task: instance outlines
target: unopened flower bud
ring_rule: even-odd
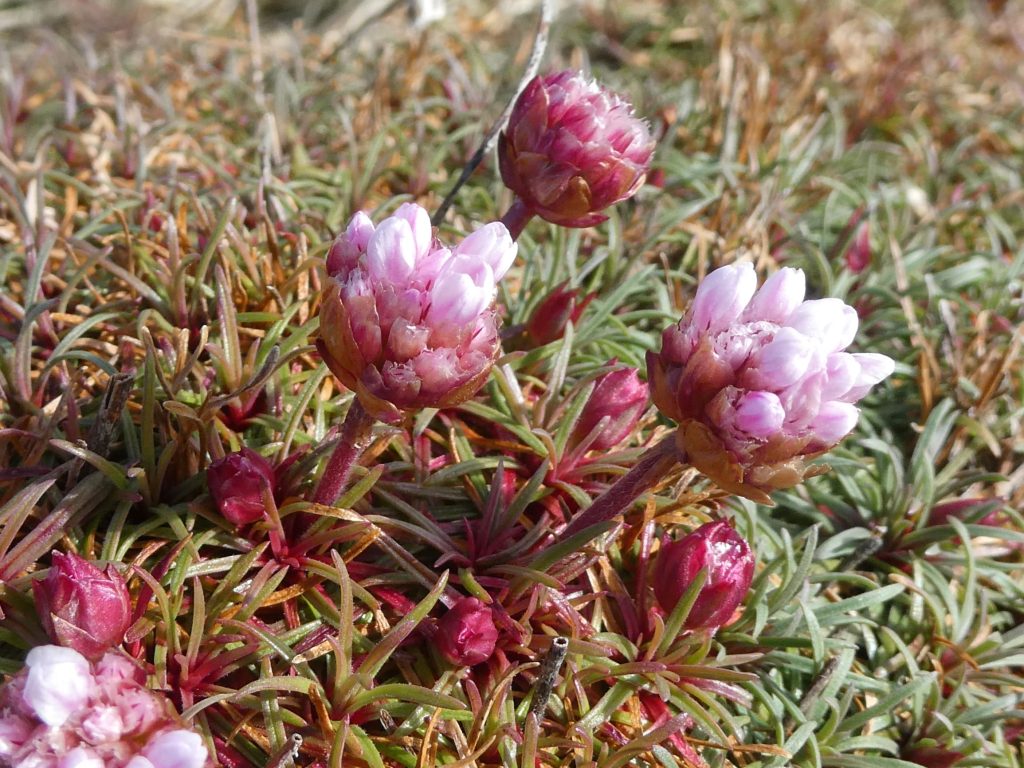
[[[858,274],[867,268],[871,264],[870,227],[869,221],[863,221],[858,225],[852,241],[845,254],[846,267],[854,274]]]
[[[599,432],[588,448],[592,450],[604,451],[617,446],[631,433],[649,403],[649,391],[647,385],[640,380],[637,369],[630,367],[624,367],[612,371],[600,377],[580,415],[572,436],[577,443],[599,428]]]
[[[504,225],[495,221],[476,230],[451,250],[433,237],[428,213],[419,206],[406,203],[376,227],[364,213],[358,213],[327,255],[329,282],[323,294],[318,349],[330,369],[345,386],[355,392],[365,410],[378,419],[395,423],[404,410],[427,407],[450,407],[471,398],[487,378],[498,350],[497,317],[492,309],[497,283],[513,263],[517,248]]]
[[[947,525],[951,517],[962,521],[967,520],[979,525],[998,526],[1007,519],[1001,508],[1007,503],[1001,498],[965,498],[942,502],[932,507],[928,517],[928,525],[933,526]]]
[[[664,332],[661,352],[648,354],[648,372],[654,402],[665,415],[679,423],[677,442],[690,463],[726,490],[768,504],[770,490],[790,487],[821,468],[808,468],[806,460],[831,448],[855,427],[859,413],[854,404],[894,371],[894,362],[884,355],[872,353],[851,354],[844,351],[856,334],[858,318],[853,308],[834,298],[804,301],[805,280],[802,271],[784,267],[757,289],[754,269],[748,262],[716,269],[702,282],[688,311],[681,321]]]
[[[434,639],[439,652],[452,664],[463,666],[470,666],[483,662],[490,658],[494,651],[498,637],[498,631],[494,622],[492,609],[476,597],[463,597],[458,600],[438,622],[436,635]]]
[[[901,760],[928,768],[952,768],[966,757],[963,753],[937,746],[918,746],[901,755]]]
[[[544,345],[563,337],[569,321],[576,323],[584,310],[595,295],[591,294],[581,299],[579,289],[569,289],[563,282],[545,296],[526,322],[526,331],[532,343],[536,345]]]
[[[654,147],[654,141],[645,122],[635,116],[631,105],[579,72],[568,70],[532,79],[516,101],[506,129],[499,138],[499,162],[503,180],[531,212],[555,224],[570,227],[587,227],[606,220],[600,211],[635,194],[644,181]]]
[[[53,552],[52,565],[46,578],[33,583],[33,591],[42,624],[54,643],[73,649],[89,659],[97,658],[111,648],[120,644],[130,623],[130,600],[124,579],[112,566],[108,566],[105,572],[75,554]]]
[[[726,521],[717,521],[703,525],[683,538],[665,545],[658,554],[654,567],[653,584],[655,595],[661,607],[669,613],[674,609],[700,571],[706,569],[705,581],[684,623],[687,629],[715,629],[727,623],[748,592],[754,572],[754,558],[747,542]]]
[[[244,448],[239,452],[228,455],[212,463],[207,470],[207,481],[210,493],[222,515],[236,526],[241,526],[260,520],[265,512],[264,494],[273,489],[275,481],[274,469],[267,460],[251,449]]]

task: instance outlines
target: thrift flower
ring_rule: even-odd
[[[251,449],[244,448],[239,452],[230,454],[212,463],[207,470],[207,481],[211,495],[222,515],[236,526],[243,526],[261,519],[265,512],[264,494],[274,486],[275,474],[272,465],[263,457]]]
[[[664,414],[679,424],[677,441],[690,463],[724,489],[769,504],[768,491],[793,486],[809,474],[825,471],[823,467],[808,469],[804,461],[831,448],[856,427],[859,410],[853,405],[894,371],[894,362],[882,354],[844,352],[854,338],[858,324],[857,311],[835,298],[804,301],[805,279],[802,271],[784,267],[757,289],[755,271],[748,262],[719,268],[704,280],[683,320],[664,331],[661,352],[647,354],[653,401]]]
[[[124,579],[111,565],[104,572],[77,555],[53,552],[52,565],[46,578],[32,583],[33,591],[42,624],[53,642],[75,650],[89,658],[97,658],[112,647],[120,644],[130,623],[130,602]]]
[[[144,686],[142,672],[125,656],[111,652],[92,663],[77,651],[59,646],[40,646],[29,651],[25,668],[0,688],[0,768],[206,768],[209,755],[199,735],[182,727],[164,698]]]
[[[414,204],[405,204],[376,227],[362,211],[356,214],[332,247],[326,260],[330,281],[323,296],[318,347],[326,363],[344,385],[355,392],[366,411],[382,421],[399,421],[402,410],[429,407],[448,407],[468,400],[485,381],[498,350],[497,320],[492,307],[498,282],[515,259],[516,247],[504,225],[496,221],[480,228],[451,249],[434,238],[426,210]]]
[[[754,572],[754,558],[747,542],[726,521],[717,521],[703,525],[683,538],[662,547],[654,566],[653,587],[658,602],[666,612],[671,612],[701,570],[707,569],[706,579],[684,623],[687,629],[717,629],[729,620],[748,592]]]
[[[634,115],[632,106],[580,72],[567,70],[531,80],[516,101],[506,129],[499,138],[499,161],[503,181],[531,212],[555,224],[570,227],[587,227],[604,221],[607,217],[599,212],[615,203],[633,196],[644,182],[655,144],[645,122]]]
[[[498,636],[498,631],[494,623],[492,609],[476,597],[462,597],[438,622],[437,631],[434,640],[440,652],[450,663],[461,666],[471,666],[487,660],[494,652]]]

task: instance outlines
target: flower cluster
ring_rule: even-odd
[[[804,301],[805,279],[802,270],[782,268],[757,289],[754,266],[742,262],[715,270],[701,284],[683,320],[664,331],[661,352],[648,354],[648,370],[654,402],[664,414],[679,424],[678,442],[688,461],[724,489],[769,504],[768,491],[795,485],[810,472],[803,459],[828,451],[855,427],[859,413],[854,404],[894,371],[894,362],[882,354],[844,352],[858,331],[857,311],[835,298]]]
[[[503,224],[495,222],[483,226],[450,250],[434,237],[427,212],[415,204],[404,204],[377,226],[362,212],[357,213],[332,247],[326,260],[330,281],[322,300],[319,348],[326,363],[344,385],[355,392],[366,411],[383,421],[397,421],[404,409],[453,406],[471,397],[487,378],[498,349],[497,319],[492,308],[498,280],[505,274],[515,258],[517,248]]]
[[[506,128],[499,138],[499,162],[503,180],[530,212],[561,226],[586,228],[607,219],[600,211],[635,194],[644,181],[655,145],[646,124],[634,115],[632,106],[580,72],[566,70],[531,80],[517,100]]]
[[[204,768],[207,764],[207,751],[198,733],[183,728],[169,710],[167,702],[144,686],[142,673],[129,658],[112,652],[92,663],[73,649],[56,646],[40,646],[29,652],[24,669],[8,681],[0,691],[0,766],[7,768]]]

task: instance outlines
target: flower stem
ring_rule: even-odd
[[[517,197],[501,219],[501,221],[507,228],[513,240],[517,240],[528,222],[532,219],[534,215],[528,207]]]
[[[353,399],[342,427],[342,433],[317,486],[313,498],[314,503],[325,505],[333,505],[343,491],[353,468],[369,444],[375,419],[364,409],[358,399]]]
[[[670,435],[644,453],[635,466],[622,476],[587,508],[575,516],[560,536],[563,540],[621,514],[644,492],[652,487],[681,460],[674,435]]]

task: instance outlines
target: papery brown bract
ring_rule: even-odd
[[[124,579],[112,566],[108,566],[105,572],[73,553],[65,554],[55,551],[52,555],[52,565],[45,579],[33,582],[32,587],[41,622],[52,641],[58,645],[73,649],[89,659],[98,658],[111,648],[120,644],[130,623],[130,599]]]
[[[566,70],[532,79],[517,99],[505,130],[499,137],[499,163],[503,181],[531,212],[555,224],[568,227],[588,227],[607,219],[600,211],[635,194],[644,181],[654,148],[654,141],[645,122],[635,116],[631,105],[580,72]]]

